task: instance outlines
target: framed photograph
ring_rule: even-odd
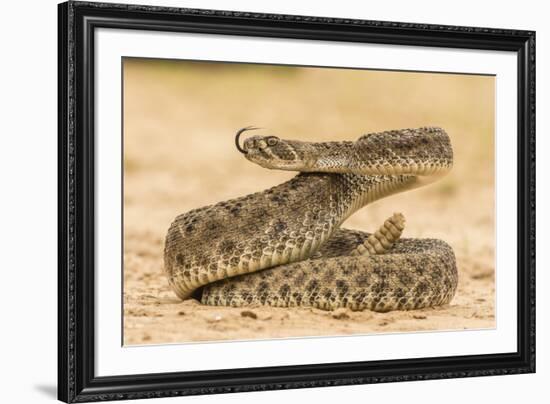
[[[70,1],[59,5],[59,400],[74,402],[206,394],[535,372],[535,33],[530,31],[195,9],[186,9]]]

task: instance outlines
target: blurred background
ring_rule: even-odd
[[[123,62],[124,162],[124,343],[152,343],[210,339],[243,338],[340,333],[494,327],[494,77],[490,76],[264,65],[126,58]],[[316,329],[315,311],[310,323],[303,313],[274,329],[266,325],[260,330],[240,325],[217,328],[208,321],[209,313],[217,308],[187,307],[197,302],[179,302],[169,289],[162,272],[162,253],[165,233],[175,216],[191,209],[265,189],[291,178],[295,173],[268,170],[248,162],[234,147],[234,134],[240,128],[249,125],[263,127],[257,134],[272,134],[282,138],[314,141],[353,140],[368,132],[425,126],[440,126],[448,132],[453,144],[455,165],[451,173],[440,181],[424,188],[400,194],[375,202],[349,218],[344,227],[373,231],[394,212],[402,212],[407,220],[404,237],[435,237],[447,241],[455,249],[459,270],[459,290],[450,306],[433,312],[423,322],[411,321],[402,313],[385,313],[380,321],[354,321],[353,326],[342,328],[342,321]],[[183,321],[201,331],[195,332],[181,326]]]

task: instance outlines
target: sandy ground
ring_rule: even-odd
[[[125,60],[124,80],[124,341],[126,345],[222,340],[280,338],[286,337],[490,328],[495,327],[494,206],[493,134],[494,130],[494,81],[493,77],[320,69],[309,69],[132,60]],[[446,178],[428,187],[380,200],[356,213],[343,227],[372,231],[394,212],[401,212],[408,218],[404,237],[434,237],[444,239],[454,248],[458,263],[459,285],[455,298],[448,306],[407,312],[376,313],[341,310],[330,312],[307,308],[229,308],[204,306],[193,300],[181,302],[172,292],[163,273],[162,253],[165,233],[174,217],[188,210],[273,186],[292,177],[292,173],[266,170],[245,160],[234,148],[233,135],[236,129],[252,124],[268,128],[268,132],[284,138],[307,140],[352,140],[367,132],[430,125],[444,127],[451,136],[455,153],[455,168]]]

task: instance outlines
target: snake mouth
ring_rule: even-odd
[[[254,130],[261,129],[253,126],[249,126],[247,127],[242,128],[236,132],[235,139],[235,143],[237,150],[243,154],[247,154],[249,152],[248,151],[240,146],[240,136],[245,132],[250,130]]]

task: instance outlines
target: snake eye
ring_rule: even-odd
[[[266,140],[268,145],[270,146],[274,146],[278,143],[279,139],[277,137],[273,136],[266,138]]]

